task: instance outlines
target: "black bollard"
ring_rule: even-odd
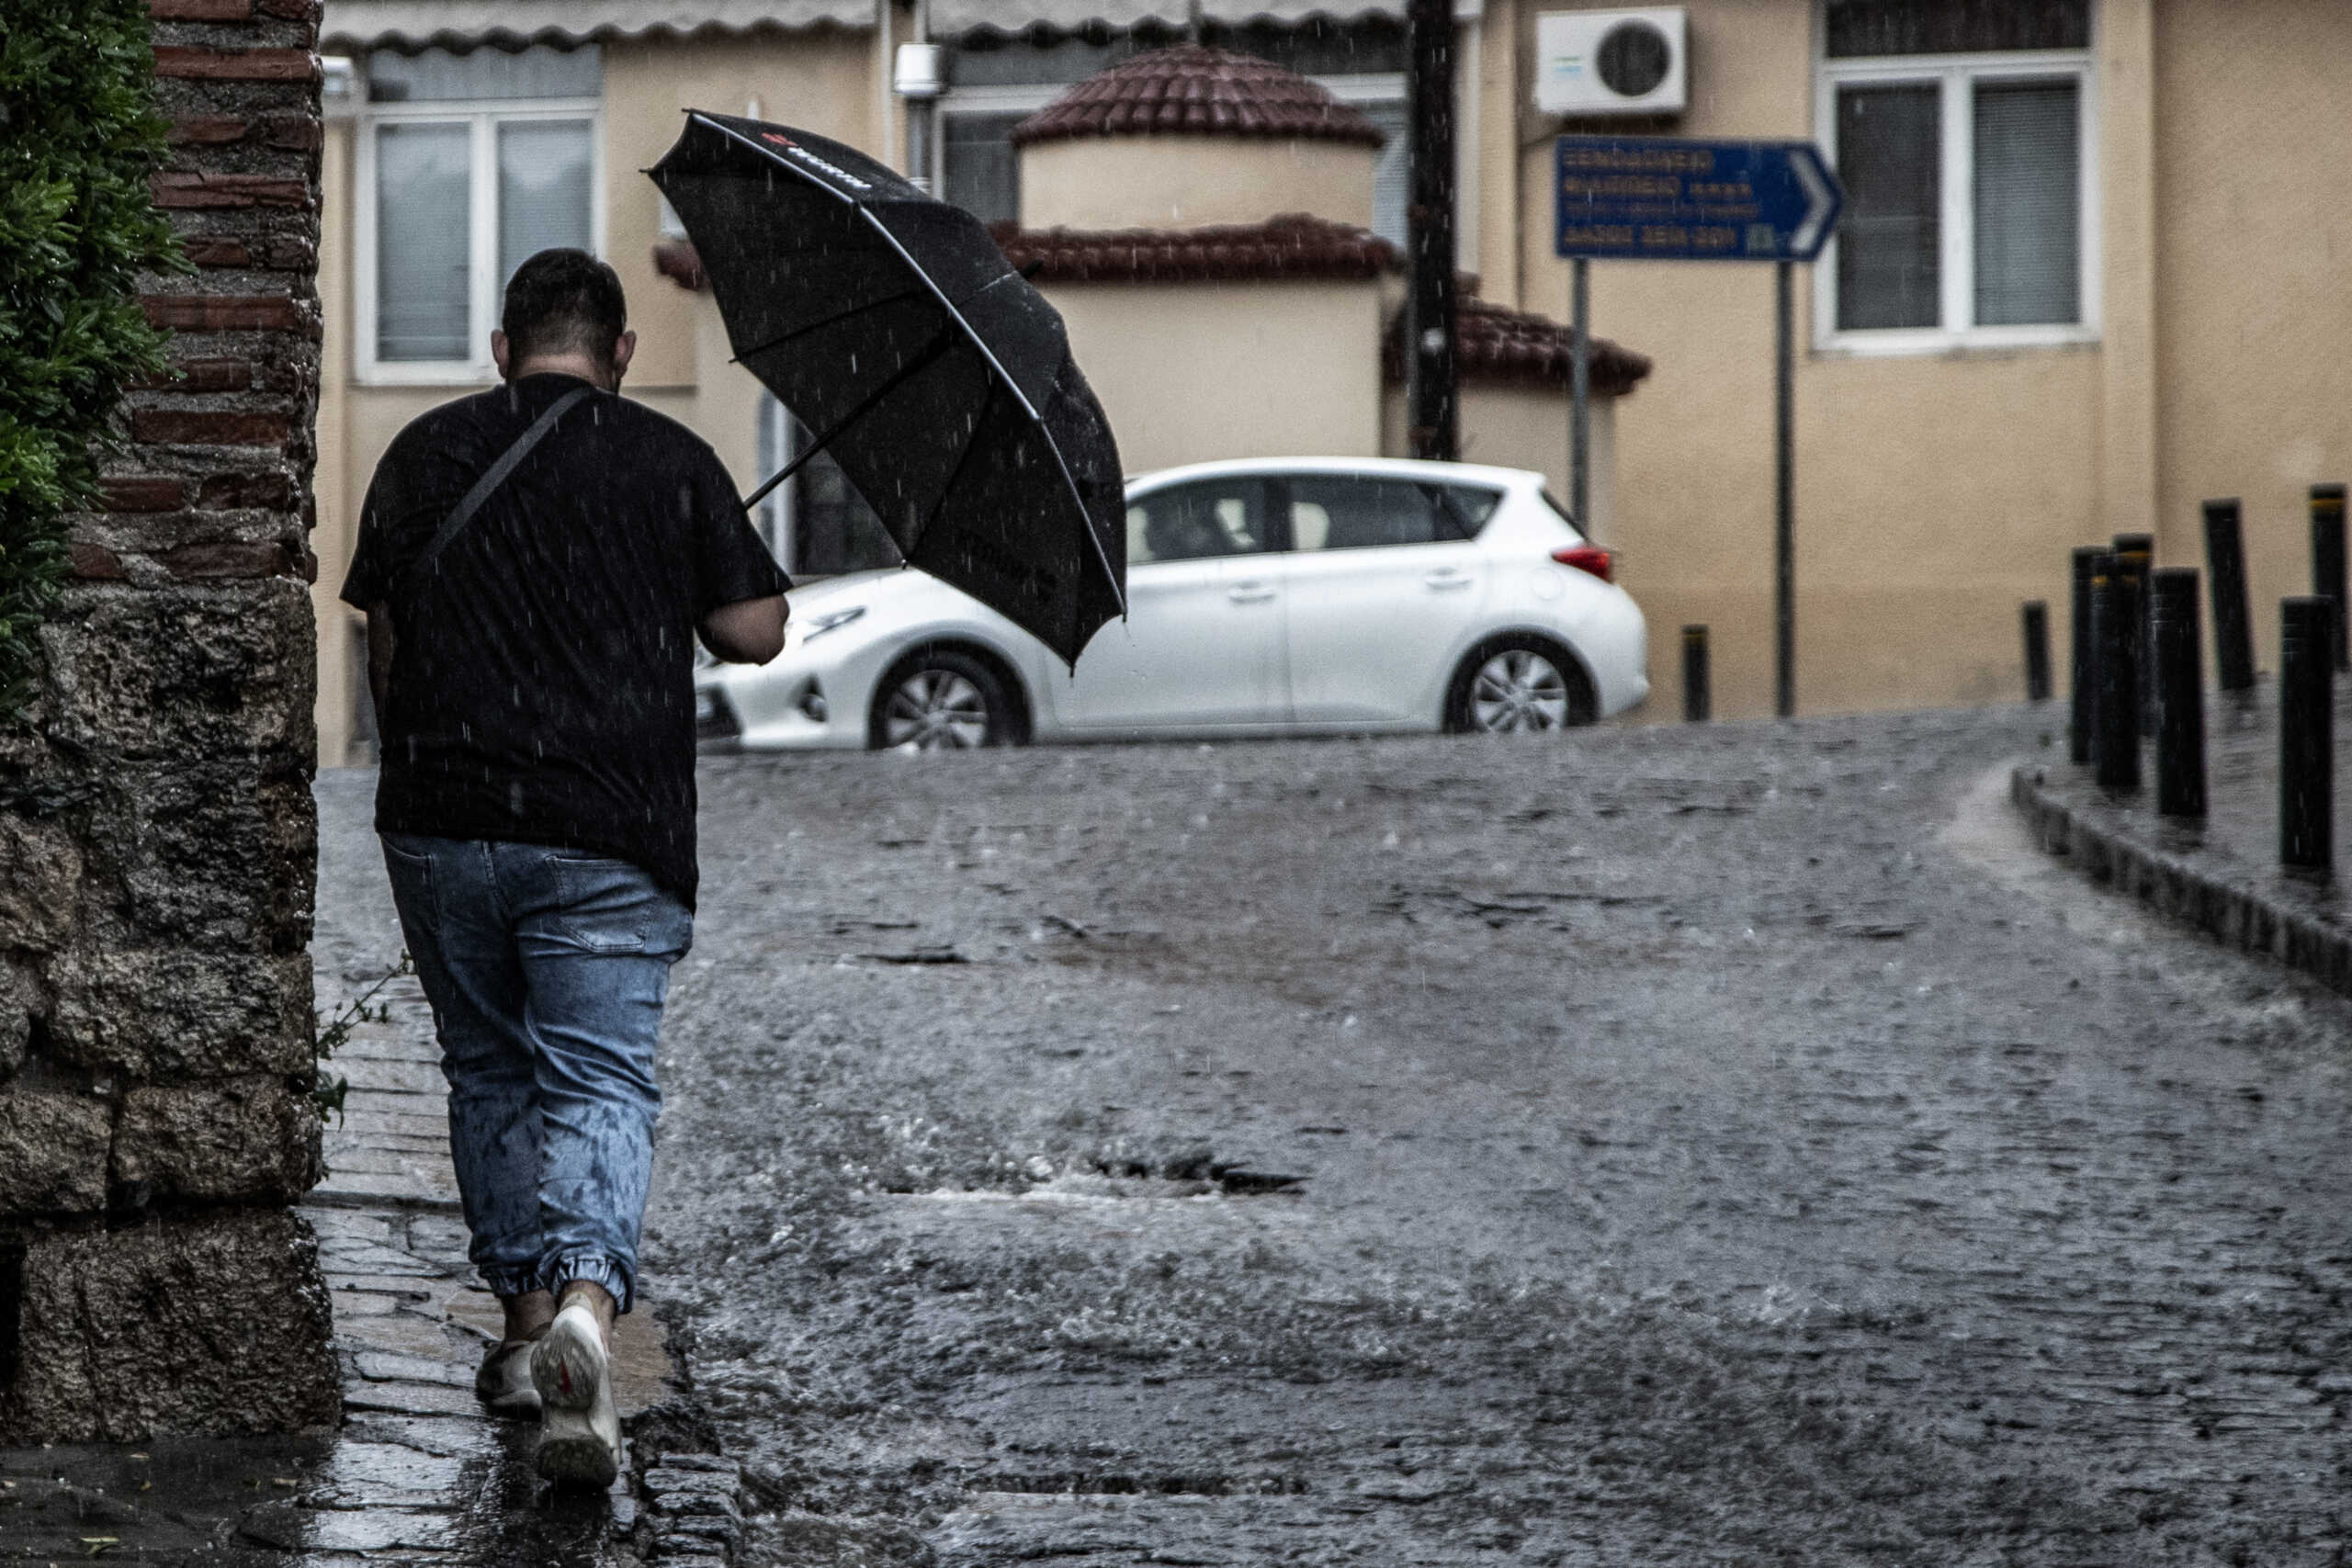
[[[2312,543],[2313,594],[2330,600],[2335,605],[2333,653],[2335,670],[2352,669],[2347,654],[2352,652],[2352,641],[2347,641],[2345,610],[2346,602],[2346,486],[2342,484],[2317,484],[2310,487],[2308,499]]]
[[[2201,818],[2207,813],[2207,799],[2198,597],[2199,573],[2191,569],[2163,569],[2152,573],[2150,615],[2159,718],[2156,744],[2156,805],[2161,814]]]
[[[2093,617],[2096,646],[2097,705],[2094,754],[2096,782],[2103,787],[2135,791],[2141,784],[2139,733],[2140,699],[2133,649],[2141,621],[2134,577],[2119,568],[2112,552],[2103,554],[2093,584]]]
[[[2240,504],[2236,499],[2208,501],[2203,505],[2219,686],[2225,692],[2247,692],[2255,683],[2248,591],[2244,558]]]
[[[2281,604],[2279,825],[2281,863],[2332,873],[2332,755],[2333,604],[2323,597],[2285,598]]]
[[[2102,551],[2098,547],[2077,547],[2072,553],[2070,640],[2071,649],[2070,692],[2071,705],[2069,733],[2070,761],[2076,765],[2086,765],[2092,761],[2095,709],[2095,649],[2092,623],[2092,583]]]
[[[2051,682],[2047,604],[2041,600],[2023,604],[2022,613],[2027,701],[2033,703],[2047,702],[2051,695]]]
[[[1708,627],[1703,625],[1686,625],[1681,629],[1682,644],[1683,714],[1685,723],[1705,723],[1710,718],[1711,696],[1708,638]]]
[[[2149,577],[2154,566],[2154,536],[2142,532],[2114,535],[2112,546],[2120,571],[2132,579],[2134,600],[2141,618],[2130,654],[2133,661],[2135,687],[2141,697],[2140,733],[2152,736],[2155,728],[2151,655],[2147,624]]]

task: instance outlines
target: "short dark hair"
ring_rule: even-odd
[[[584,352],[606,366],[627,324],[625,294],[616,272],[607,264],[577,248],[551,248],[536,253],[519,266],[505,288],[501,326],[509,343],[509,364],[519,364],[536,355]]]

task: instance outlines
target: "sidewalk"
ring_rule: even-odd
[[[2352,995],[2352,904],[2340,879],[2281,869],[2278,856],[2278,745],[2276,683],[2266,679],[2246,700],[2209,694],[2207,705],[2209,811],[2202,822],[2155,814],[2154,742],[2143,752],[2143,788],[2131,795],[2098,788],[2087,768],[2070,765],[2060,749],[2018,767],[2012,776],[2011,796],[2051,852],[2071,856],[2088,875],[2113,885],[2227,946],[2268,956]],[[2339,863],[2352,839],[2352,765],[2341,754],[2352,733],[2352,682],[2339,683],[2334,720],[2339,752],[2335,783]],[[2065,708],[2050,705],[2054,747],[2063,747]]]
[[[447,1145],[444,1096],[427,1008],[413,978],[397,979],[378,995],[390,1018],[356,1028],[335,1062],[351,1082],[343,1123],[324,1135],[329,1175],[302,1210],[316,1232],[334,1312],[345,1421],[335,1435],[258,1439],[175,1438],[136,1446],[0,1450],[0,1563],[101,1562],[218,1565],[221,1568],[405,1568],[409,1565],[724,1568],[740,1533],[736,1465],[699,1449],[671,1396],[670,1366],[660,1326],[644,1308],[623,1319],[616,1352],[616,1395],[632,1439],[631,1462],[607,1497],[559,1497],[540,1484],[531,1466],[533,1423],[487,1419],[471,1393],[474,1369],[501,1325],[496,1300],[472,1280]],[[322,1011],[366,989],[381,971],[354,965],[331,972],[329,953],[351,957],[350,944],[322,930],[318,987]]]

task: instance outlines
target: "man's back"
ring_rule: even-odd
[[[668,418],[612,394],[594,391],[565,413],[430,564],[415,570],[417,557],[470,487],[553,403],[586,384],[567,375],[535,375],[426,412],[400,434],[379,465],[363,515],[359,548],[343,595],[356,605],[387,604],[398,636],[385,713],[378,823],[380,831],[558,845],[592,851],[637,863],[691,905],[695,895],[692,627],[716,606],[781,592],[785,581],[745,521],[732,482],[707,445]]]

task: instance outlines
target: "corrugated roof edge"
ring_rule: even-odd
[[[617,39],[776,31],[804,31],[830,28],[871,31],[874,8],[868,0],[330,0],[321,25],[320,50],[387,48],[409,52],[436,47],[462,51],[483,46],[511,49],[543,43],[567,47]]]

